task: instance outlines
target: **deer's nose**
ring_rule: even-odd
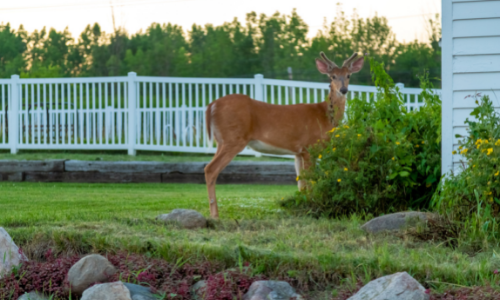
[[[348,91],[349,90],[345,87],[342,87],[340,90],[341,93],[345,95]]]

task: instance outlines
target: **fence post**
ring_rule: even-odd
[[[19,75],[12,75],[11,78],[10,98],[10,102],[8,116],[8,126],[9,142],[10,146],[11,154],[18,154],[19,125],[19,105],[22,101],[20,96],[19,89]]]
[[[264,87],[263,82],[264,76],[261,74],[256,74],[254,75],[255,83],[255,96],[254,94],[255,100],[264,101]]]
[[[137,136],[136,135],[136,120],[137,98],[137,92],[136,88],[137,72],[129,72],[127,80],[128,84],[128,144],[128,155],[135,156],[136,152],[135,148]]]

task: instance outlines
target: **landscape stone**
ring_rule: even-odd
[[[108,282],[108,278],[116,273],[117,271],[113,265],[103,256],[97,254],[93,254],[84,257],[81,259],[71,267],[68,273],[68,280],[71,287],[71,291],[79,295],[91,285],[98,282],[101,283]]]
[[[49,300],[49,297],[47,297],[41,293],[36,292],[34,291],[35,292],[26,293],[18,298],[18,300]]]
[[[376,233],[384,231],[400,230],[408,227],[415,226],[420,222],[424,222],[428,220],[436,217],[437,216],[431,213],[411,211],[409,212],[400,212],[386,215],[375,218],[369,221],[360,227],[368,233]]]
[[[178,223],[184,228],[188,229],[205,228],[207,227],[207,221],[205,217],[197,211],[188,209],[174,209],[168,214],[163,214],[157,217],[157,219],[163,221],[167,223]]]
[[[11,273],[13,267],[18,266],[22,261],[26,261],[28,260],[25,255],[21,253],[17,245],[13,241],[11,237],[3,227],[0,227],[0,278]]]
[[[379,278],[370,282],[362,288],[353,296],[347,299],[350,300],[424,300],[428,300],[430,296],[426,292],[424,287],[406,272],[401,272]]]
[[[202,281],[199,281],[191,287],[191,291],[192,299],[195,300],[201,300],[205,299],[205,293],[206,281],[204,280],[200,280]]]
[[[280,281],[255,281],[250,287],[248,292],[243,296],[243,300],[302,300],[303,298],[295,292],[295,290],[290,286],[288,282]]]
[[[132,300],[155,300],[157,299],[153,293],[151,293],[150,288],[142,286],[135,284],[128,283],[124,283],[124,284],[130,292]]]
[[[120,281],[116,282],[99,284],[93,286],[85,290],[83,293],[81,300],[132,300],[130,292],[126,286],[121,282]]]

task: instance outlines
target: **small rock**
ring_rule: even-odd
[[[416,226],[420,222],[424,222],[429,219],[436,218],[436,215],[431,213],[411,211],[409,212],[400,212],[382,216],[372,219],[360,227],[368,233],[376,233],[387,230],[390,231],[403,229],[407,227]]]
[[[28,260],[24,254],[23,255],[16,244],[15,244],[10,236],[4,228],[0,227],[0,279],[11,272],[13,267],[18,266],[22,261],[26,261]]]
[[[424,287],[406,272],[401,272],[379,278],[370,282],[362,288],[353,296],[347,299],[350,300],[421,300],[429,300],[429,294],[426,294]]]
[[[91,285],[97,282],[107,282],[109,277],[116,273],[116,269],[104,256],[93,254],[84,257],[81,259],[71,267],[68,273],[68,280],[70,284],[72,292],[79,295]]]
[[[197,211],[188,209],[174,209],[168,214],[163,214],[158,216],[157,219],[163,221],[167,223],[172,222],[180,224],[184,228],[188,229],[203,228],[207,228],[207,221],[205,217]]]
[[[40,293],[33,291],[35,292],[26,293],[18,298],[18,300],[49,300],[49,298]]]
[[[116,282],[100,284],[95,285],[85,290],[83,293],[81,300],[132,300],[130,292],[126,286],[121,282]]]
[[[151,293],[150,288],[142,286],[135,284],[128,283],[124,283],[124,284],[130,292],[132,300],[155,300],[157,299],[153,293]]]
[[[200,280],[202,281],[199,281],[191,287],[191,291],[192,299],[195,300],[201,300],[205,299],[205,295],[206,281],[204,280]]]
[[[287,282],[281,281],[255,281],[250,287],[248,292],[243,296],[243,300],[302,300],[303,298],[295,292],[295,291]]]

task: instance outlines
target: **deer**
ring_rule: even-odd
[[[298,178],[298,188],[302,191],[306,186],[306,182],[299,177],[302,170],[309,168],[311,163],[307,148],[318,142],[324,141],[329,138],[328,132],[338,126],[344,114],[349,82],[351,74],[358,72],[363,68],[364,58],[355,53],[351,56],[339,67],[321,51],[320,58],[316,58],[316,67],[319,72],[328,76],[330,80],[330,90],[327,101],[311,104],[277,105],[255,100],[245,95],[237,94],[227,95],[216,100],[208,105],[205,114],[207,133],[209,140],[214,139],[217,145],[216,153],[211,161],[204,169],[211,217],[215,219],[219,218],[215,187],[217,178],[221,171],[231,162],[234,157],[248,146],[254,150],[262,153],[295,156],[295,168]]]

